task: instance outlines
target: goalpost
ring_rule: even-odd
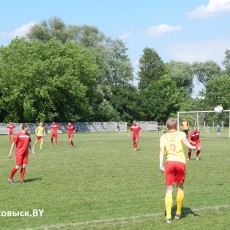
[[[197,126],[197,127],[199,130],[202,126],[205,132],[206,132],[208,126],[208,133],[211,126],[214,131],[216,126],[218,123],[223,131],[227,124],[228,126],[228,138],[230,138],[230,110],[224,110],[220,113],[216,113],[215,111],[181,111],[177,112],[177,127],[179,131],[180,129],[180,128],[182,117],[187,119],[190,124],[190,128],[192,126]]]

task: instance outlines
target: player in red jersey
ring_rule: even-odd
[[[11,142],[13,142],[14,134],[14,129],[17,127],[13,124],[12,123],[11,121],[7,126],[9,138]]]
[[[55,138],[55,141],[57,147],[58,141],[58,134],[57,130],[60,129],[60,126],[58,125],[54,122],[53,122],[50,128],[51,128],[50,134],[51,132],[51,147],[53,144],[53,138]]]
[[[68,147],[73,146],[74,146],[73,143],[74,132],[78,130],[77,129],[73,124],[69,123],[68,124],[66,127],[67,132],[68,134],[69,142]]]
[[[134,120],[132,125],[131,126],[129,130],[129,135],[132,130],[132,135],[134,150],[135,151],[137,150],[139,138],[141,137],[141,127],[137,125],[137,121],[135,120]]]
[[[196,160],[199,160],[199,157],[198,157],[200,153],[201,148],[200,143],[200,131],[196,128],[198,127],[194,126],[192,131],[189,134],[188,139],[191,144],[196,147]],[[191,156],[191,154],[192,150],[190,148],[188,151],[188,159],[186,160],[190,160]]]
[[[12,158],[12,153],[14,149],[15,145],[16,147],[16,164],[14,168],[13,168],[9,177],[8,180],[10,183],[14,183],[13,178],[14,175],[21,166],[20,180],[19,183],[24,183],[25,168],[28,163],[28,157],[29,151],[28,149],[32,150],[33,154],[35,154],[35,153],[30,143],[31,143],[31,138],[28,132],[29,130],[29,125],[27,124],[23,124],[22,127],[22,131],[16,134],[10,149],[9,158]]]

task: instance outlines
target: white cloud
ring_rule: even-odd
[[[161,24],[157,26],[152,26],[147,29],[147,34],[152,37],[159,36],[165,33],[181,30],[182,28],[182,26],[172,26],[165,24]]]
[[[189,18],[195,18],[210,17],[215,15],[224,13],[229,12],[230,12],[230,0],[209,0],[209,3],[206,5],[202,5],[197,8],[194,10],[185,14]]]
[[[22,26],[21,27],[14,30],[10,32],[6,32],[0,33],[0,37],[3,38],[15,38],[16,36],[21,37],[25,36],[29,31],[31,27],[35,25],[35,22],[31,22],[31,23],[26,24]]]
[[[230,46],[230,39],[222,40],[224,39],[220,39],[218,40],[208,41],[198,42],[171,44],[167,47],[167,53],[170,53],[171,59],[174,60],[187,62],[191,63],[196,61],[201,62],[203,62],[211,60],[222,66],[222,62],[224,61],[225,56],[225,52],[228,46],[229,48]]]
[[[124,40],[125,40],[131,36],[131,33],[127,32],[128,33],[122,34],[119,38],[119,39]]]

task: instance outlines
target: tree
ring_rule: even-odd
[[[51,40],[46,43],[36,40],[29,42],[24,39],[15,39],[6,47],[2,47],[0,51],[0,85],[3,90],[0,95],[0,108],[1,120],[5,121],[14,120],[14,122],[33,122],[37,120],[48,121],[54,120],[59,121],[89,119],[93,113],[93,103],[95,99],[95,88],[97,68],[94,56],[84,48],[76,44],[70,42],[62,43],[56,40]]]
[[[221,75],[209,80],[209,81],[206,82],[206,89],[203,93],[202,95],[204,96],[205,104],[210,108],[208,109],[212,109],[217,105],[222,105],[224,109],[227,109],[227,111],[230,107],[230,80],[229,76],[225,74],[226,75]]]
[[[175,113],[180,110],[180,105],[183,101],[186,96],[185,92],[180,89],[178,89],[174,80],[169,76],[164,76],[159,80],[151,83],[144,91],[145,100],[144,105],[145,111],[147,118],[147,120],[152,120],[161,121],[165,122],[170,116],[175,116]]]
[[[143,54],[139,61],[140,69],[140,70],[138,73],[139,82],[138,86],[140,90],[142,90],[146,89],[151,82],[159,80],[165,73],[165,68],[164,63],[159,56],[155,50],[150,48],[146,48],[143,50]]]
[[[208,61],[203,63],[201,62],[197,62],[193,63],[192,68],[193,66],[193,74],[197,76],[198,81],[202,83],[205,87],[207,81],[214,78],[220,74],[221,74],[221,67],[220,69],[219,65],[212,61]]]
[[[229,77],[230,75],[230,50],[226,50],[225,53],[225,58],[223,62],[224,67],[225,65],[225,70]]]
[[[32,39],[30,40],[36,39],[45,42],[47,42],[52,39],[56,39],[64,43],[69,40],[71,40],[75,39],[76,35],[79,32],[80,28],[76,26],[67,25],[63,22],[61,18],[57,17],[53,17],[48,20],[42,20],[39,24],[35,24],[30,30],[27,35],[27,38]]]
[[[131,86],[124,86],[126,87],[120,86],[113,86],[112,89],[112,96],[110,100],[110,103],[114,108],[120,115],[120,119],[123,121],[130,121],[130,122],[135,119],[141,120],[145,117],[142,106],[143,102],[143,98],[137,90],[136,88],[130,85]]]
[[[168,63],[166,63],[167,74],[176,82],[176,86],[181,89],[185,91],[189,94],[193,93],[192,92],[193,86],[193,74],[191,65],[189,63],[183,62],[171,61]]]

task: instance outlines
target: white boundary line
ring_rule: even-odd
[[[151,217],[163,216],[166,214],[162,213],[157,213],[153,214],[145,214],[137,216],[127,217],[116,218],[106,219],[102,219],[89,221],[72,223],[60,224],[53,225],[43,226],[32,228],[28,228],[25,230],[38,230],[42,229],[46,230],[51,229],[56,229],[65,227],[69,226],[71,227],[76,226],[81,226],[95,224],[101,224],[106,223],[104,224],[115,223],[121,223],[125,221],[136,221],[142,218]],[[221,206],[210,206],[199,208],[190,209],[192,210],[184,213],[191,213],[208,210],[212,210],[217,211],[222,208],[230,209],[230,205],[223,205]]]

